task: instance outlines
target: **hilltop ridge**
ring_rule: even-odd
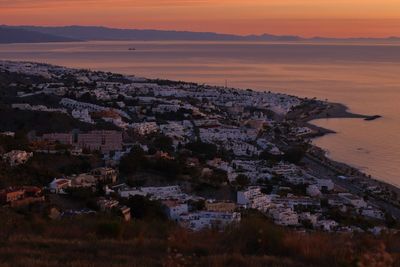
[[[41,26],[30,26],[26,25],[18,26],[0,25],[0,43],[27,42],[55,42],[76,41],[110,40],[119,41],[125,40],[140,41],[176,41],[180,40],[191,41],[260,41],[283,42],[289,42],[312,41],[318,42],[341,41],[363,42],[380,41],[400,41],[399,37],[377,38],[370,38],[366,37],[354,38],[336,38],[318,37],[306,38],[294,35],[274,35],[265,33],[258,35],[240,35],[210,32],[200,32],[167,30],[143,29],[126,29],[112,28],[101,26],[81,26],[77,25],[65,26],[53,26],[49,27]],[[10,36],[11,31],[18,32],[18,39],[14,34]]]

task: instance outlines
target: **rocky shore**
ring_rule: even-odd
[[[315,133],[315,137],[323,136],[327,134],[337,133],[335,131],[314,125],[312,121],[319,119],[344,118],[357,118],[366,120],[371,121],[382,117],[379,115],[368,115],[353,113],[349,111],[348,107],[343,104],[339,103],[331,103],[322,102],[312,105],[308,107],[304,110],[305,112],[302,116],[301,114],[298,122],[312,129]]]

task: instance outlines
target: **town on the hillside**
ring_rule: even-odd
[[[4,208],[17,209],[29,207],[38,212],[44,212],[53,220],[104,213],[129,221],[138,218],[144,209],[156,209],[178,225],[193,231],[209,228],[220,229],[237,223],[250,212],[257,212],[275,224],[303,231],[352,232],[370,232],[374,234],[396,230],[400,219],[400,195],[393,187],[373,179],[351,167],[328,159],[323,151],[312,144],[311,139],[321,134],[320,129],[309,124],[307,119],[329,107],[329,103],[313,99],[304,99],[277,93],[237,89],[174,81],[149,79],[103,72],[68,68],[36,63],[0,61],[0,203]]]

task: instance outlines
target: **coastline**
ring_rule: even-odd
[[[324,150],[314,146],[307,153],[305,159],[315,163],[313,164],[322,171],[323,177],[329,177],[340,187],[344,188],[350,192],[363,197],[367,197],[373,200],[375,204],[393,215],[396,219],[400,220],[400,188],[385,182],[373,178],[367,175],[358,169],[341,162],[337,162],[327,157]],[[372,120],[381,117],[377,115],[364,115],[349,112],[345,105],[338,103],[332,103],[321,101],[314,99],[307,99],[291,96],[301,100],[300,104],[291,110],[287,115],[279,117],[282,120],[288,120],[294,122],[294,126],[307,127],[315,130],[313,133],[302,136],[306,139],[300,138],[302,142],[307,142],[308,139],[318,137],[327,134],[335,133],[334,131],[313,125],[311,122],[316,119],[343,118],[357,118],[367,120]],[[339,176],[349,176],[344,180],[339,178]],[[234,90],[244,90],[238,89],[230,88]]]
[[[345,163],[336,161],[328,157],[326,151],[318,146],[312,145],[310,150],[307,152],[305,161],[311,166],[324,171],[337,185],[353,193],[364,197],[368,197],[374,204],[383,208],[394,216],[398,220],[400,220],[400,188],[396,186],[366,174],[357,168]],[[349,112],[346,105],[339,103],[330,103],[317,101],[313,100],[309,105],[304,106],[290,114],[289,118],[293,119],[301,126],[309,128],[315,132],[307,137],[311,139],[317,138],[329,134],[335,134],[335,131],[314,125],[312,121],[319,119],[343,118],[344,119],[357,118],[369,121],[381,118],[381,115],[366,115]],[[345,179],[338,177],[347,177]]]
[[[367,115],[354,113],[350,112],[348,107],[346,105],[339,103],[331,103],[327,102],[329,103],[324,103],[325,107],[321,108],[320,106],[311,111],[306,111],[309,115],[300,119],[298,122],[311,129],[316,132],[315,138],[324,135],[337,133],[333,130],[329,129],[318,126],[312,123],[312,121],[320,119],[350,119],[357,118],[362,119],[368,121],[373,121],[382,117],[379,115]]]

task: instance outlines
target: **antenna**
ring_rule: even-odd
[[[228,82],[229,81],[225,80],[225,88],[228,88]]]

